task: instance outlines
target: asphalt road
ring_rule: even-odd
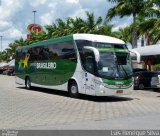
[[[27,90],[22,86],[16,85],[14,77],[0,75],[0,129],[49,129],[47,130],[60,129],[58,130],[65,129],[76,130],[83,129],[92,130],[121,129],[160,129],[160,91],[155,92],[151,90],[139,90],[135,91],[130,95],[119,97],[100,97],[84,96],[80,99],[76,99],[70,98],[66,92],[59,91],[39,88],[33,88],[33,90]]]

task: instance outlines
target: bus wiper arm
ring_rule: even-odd
[[[126,71],[123,66],[124,65],[120,65],[118,61],[117,64],[117,65],[122,68],[127,78],[129,77]]]

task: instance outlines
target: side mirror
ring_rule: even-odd
[[[87,49],[93,52],[95,57],[95,61],[98,63],[100,59],[99,51],[94,47],[88,46],[84,46],[84,49]]]

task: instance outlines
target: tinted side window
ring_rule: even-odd
[[[84,52],[84,48],[82,47],[87,46],[92,46],[92,42],[91,41],[83,40],[76,40],[76,44],[79,52],[82,65],[84,68],[85,59]]]
[[[46,60],[61,59],[67,59],[76,61],[77,60],[76,53],[75,48],[74,50],[73,42],[71,41],[66,41],[68,42],[56,43],[44,46],[42,46],[31,48],[28,50],[28,52],[30,55],[30,61]]]
[[[76,53],[74,48],[73,43],[72,41],[68,42],[60,43],[59,44],[61,48],[61,58],[63,59],[67,59],[75,61],[77,60]]]
[[[19,60],[21,56],[20,50],[16,50],[16,52],[15,56],[16,60]]]
[[[68,59],[74,61],[78,60],[77,59],[76,52],[74,48],[73,43],[72,41],[66,41],[68,42],[64,42],[50,45],[47,46],[50,53],[49,54],[49,59],[61,59],[59,58],[64,59]]]
[[[115,43],[114,48],[123,49],[127,48],[126,45],[122,44],[124,45],[120,45],[116,44]]]
[[[84,52],[83,66],[85,70],[93,74],[95,73],[94,69],[95,70],[94,66],[95,68],[95,58],[93,52],[89,50],[85,49]]]
[[[30,55],[29,61],[30,59],[30,61],[34,61],[38,60],[36,61],[40,60],[44,60],[46,59],[44,58],[49,59],[45,57],[47,56],[45,54],[44,56],[45,48],[44,46],[40,46],[38,47],[30,48],[28,51],[28,52]]]
[[[84,46],[92,46],[92,42],[91,41],[83,40],[76,40],[76,44],[79,51],[81,51]]]
[[[25,59],[26,55],[27,55],[27,51],[29,50],[26,49],[20,49],[16,51],[16,60]]]

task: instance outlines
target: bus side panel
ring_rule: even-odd
[[[49,88],[49,86],[55,86],[56,89],[58,85],[62,90],[66,90],[68,81],[74,75],[75,71],[77,65],[76,50],[74,46],[74,42],[71,40],[72,41],[67,41],[54,44],[52,44],[44,46],[39,46],[32,48],[26,48],[19,50],[17,50],[16,55],[16,65],[15,70],[16,68],[16,74],[17,78],[16,83],[23,84],[25,83],[25,80],[26,76],[29,76],[31,80],[33,86],[40,86]],[[62,87],[59,86],[62,85]]]

